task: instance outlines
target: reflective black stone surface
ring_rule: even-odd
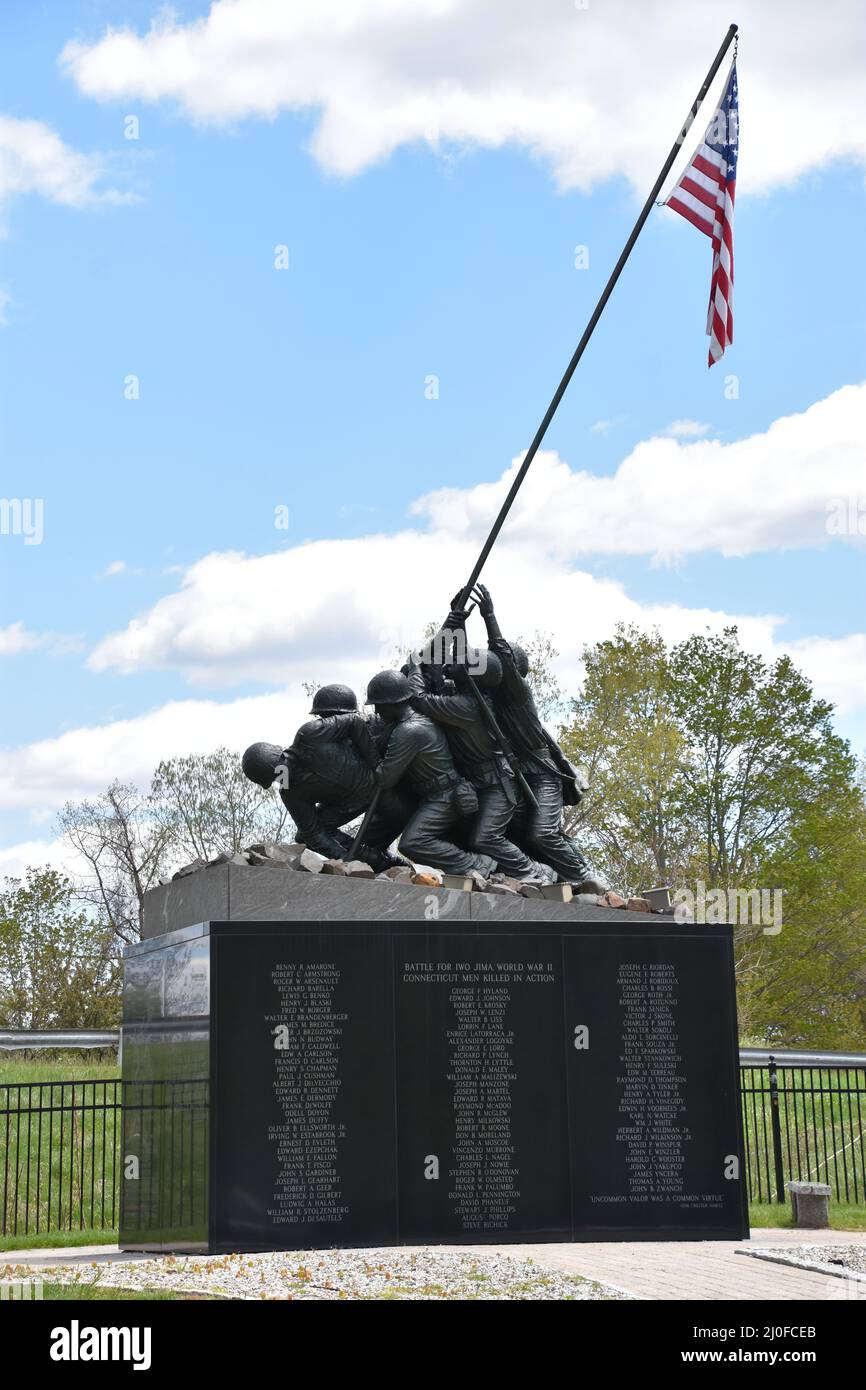
[[[731,934],[729,927],[678,927],[666,919],[623,922],[607,912],[601,922],[272,922],[216,923],[143,943],[128,956],[123,1077],[128,1084],[127,1154],[140,1157],[140,1176],[124,1184],[122,1244],[221,1251],[431,1242],[670,1238],[741,1238],[747,1234],[741,1143]],[[162,1086],[162,1108],[148,1109],[149,1092]]]
[[[122,1077],[123,1081],[123,1129],[120,1225],[119,1245],[134,1249],[207,1250],[209,1237],[208,1204],[210,1085],[210,938],[201,928],[161,938],[158,949],[150,950],[145,942],[128,954],[125,963]]]

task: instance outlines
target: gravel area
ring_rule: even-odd
[[[866,1282],[866,1244],[847,1244],[841,1243],[806,1243],[776,1248],[769,1247],[744,1249],[740,1252],[751,1257],[860,1280]]]
[[[262,1254],[217,1256],[164,1256],[132,1262],[119,1261],[39,1269],[43,1278],[66,1284],[96,1284],[101,1288],[145,1289],[205,1293],[238,1299],[291,1300],[387,1299],[406,1300],[627,1300],[629,1295],[601,1283],[541,1266],[536,1262],[497,1254],[467,1255],[430,1249],[382,1249],[283,1252]],[[14,1277],[17,1272],[7,1265],[6,1277]]]

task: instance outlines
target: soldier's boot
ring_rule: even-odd
[[[481,874],[485,879],[490,878],[496,870],[497,866],[496,861],[488,855],[484,854],[473,854],[471,869]]]
[[[550,885],[556,883],[559,876],[556,870],[551,866],[545,863],[538,861],[532,861],[532,869],[530,873],[524,877],[524,881],[528,881],[545,885]]]
[[[360,846],[357,857],[379,873],[391,868],[400,867],[412,867],[408,860],[397,854],[367,846]]]
[[[349,856],[351,840],[340,833],[328,832],[318,828],[316,831],[308,833],[305,843],[308,848],[331,859],[346,860]]]

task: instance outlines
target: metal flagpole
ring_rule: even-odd
[[[731,25],[705,79],[612,272],[517,474],[456,605],[463,608],[482,570],[532,462],[630,254],[669,173],[711,84],[738,30],[736,23]]]
[[[732,23],[697,95],[602,293],[488,536],[470,575],[454,605],[457,609],[465,609],[467,601],[503,525],[519,490],[603,311],[714,78],[739,28]],[[479,711],[493,734],[501,742],[501,732],[484,703],[481,693],[470,679],[469,684],[478,701]],[[353,858],[360,846],[379,799],[378,788],[370,807],[355,837],[351,852]],[[525,786],[525,794],[531,802],[535,802],[534,794]]]

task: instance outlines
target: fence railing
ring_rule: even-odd
[[[118,1215],[118,1182],[121,1124],[121,1081],[109,1080],[0,1084],[0,1232],[4,1237],[51,1231],[115,1228]]]
[[[785,1181],[800,1180],[828,1183],[835,1202],[866,1203],[866,1156],[864,1152],[864,1120],[866,1116],[866,1058],[849,1053],[842,1064],[830,1054],[768,1054],[766,1060],[740,1062],[746,1172],[750,1201],[786,1202]]]
[[[124,1085],[118,1080],[0,1084],[0,1235],[5,1237],[63,1231],[115,1229],[119,1217]],[[866,1057],[845,1056],[845,1065],[829,1063],[828,1054],[805,1054],[813,1064],[804,1066],[800,1054],[778,1055],[756,1053],[740,1063],[746,1178],[750,1201],[786,1202],[785,1181],[803,1179],[829,1183],[835,1202],[866,1203],[866,1155],[864,1151],[864,1121],[866,1117]],[[205,1160],[199,1118],[207,1115],[207,1082],[145,1082],[126,1087],[127,1136],[145,1151],[159,1147],[164,1160],[189,1169],[188,1180],[168,1185],[180,1202],[178,1213],[165,1213],[167,1225],[203,1220],[197,1173]],[[145,1188],[138,1199],[147,1203]],[[155,1146],[156,1133],[164,1142]]]
[[[0,1029],[0,1051],[9,1052],[85,1050],[119,1050],[121,1033],[119,1029],[109,1030],[75,1029],[66,1030]]]

